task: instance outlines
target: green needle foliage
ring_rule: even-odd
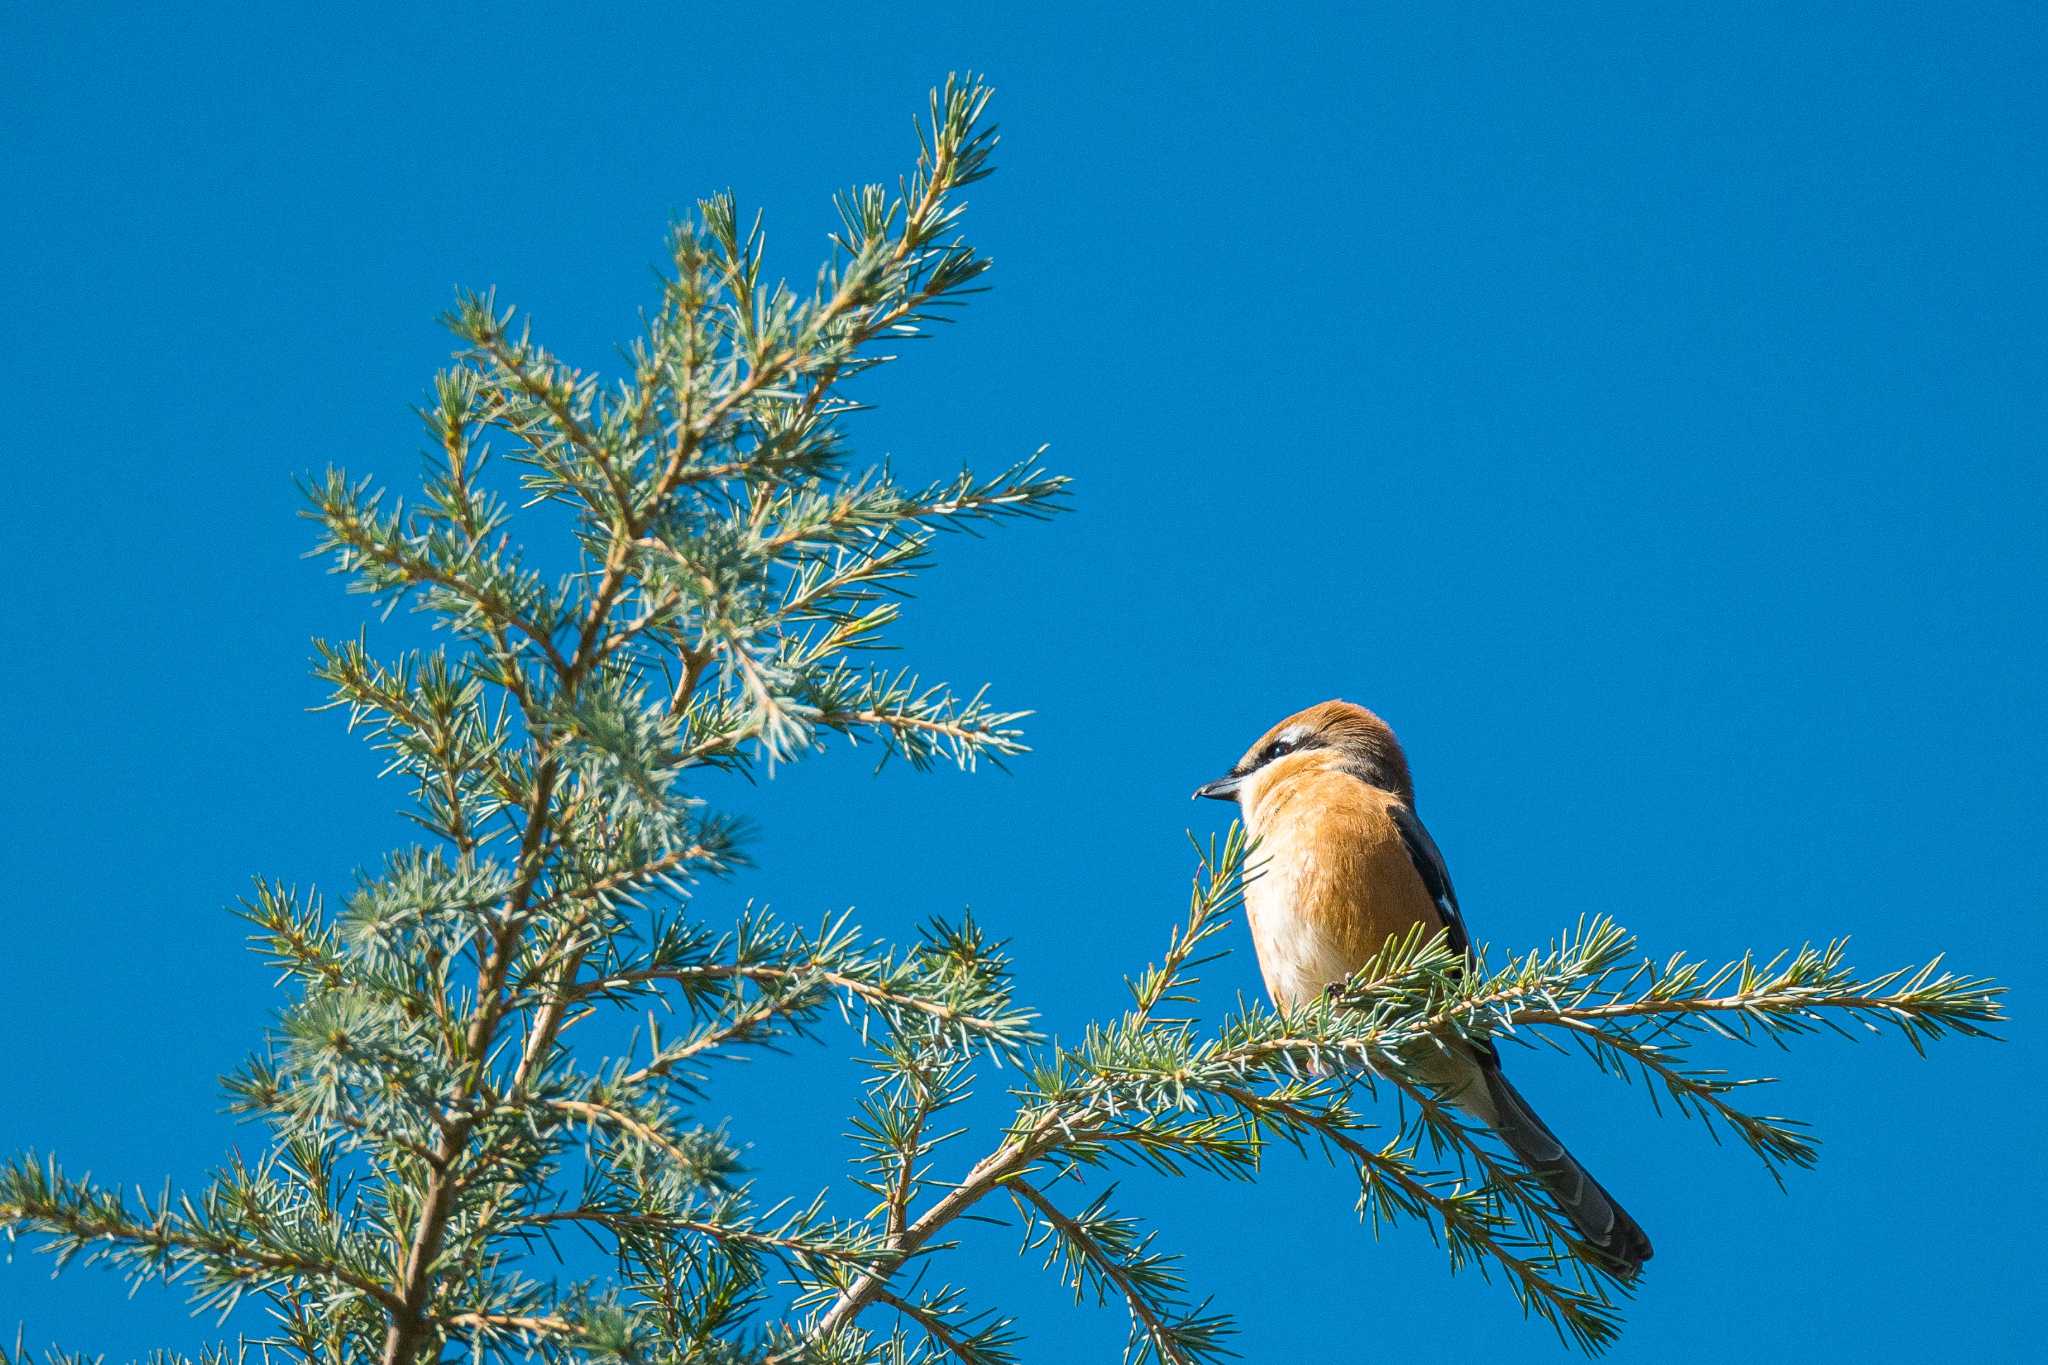
[[[520,1358],[647,1362],[1006,1362],[1021,1358],[1018,1325],[944,1280],[941,1264],[962,1219],[1014,1212],[1026,1250],[1075,1291],[1129,1309],[1129,1361],[1204,1362],[1232,1354],[1231,1325],[1146,1226],[1114,1205],[1113,1168],[1252,1179],[1275,1148],[1320,1154],[1346,1170],[1367,1223],[1411,1224],[1589,1350],[1612,1340],[1626,1293],[1513,1158],[1420,1078],[1430,1051],[1481,1038],[1571,1047],[1751,1150],[1773,1171],[1813,1161],[1813,1138],[1744,1104],[1755,1084],[1695,1060],[1696,1042],[1782,1040],[1822,1027],[1896,1027],[1916,1048],[1947,1033],[1979,1034],[2000,1016],[1995,986],[1926,967],[1865,980],[1834,946],[1723,966],[1647,960],[1604,918],[1497,968],[1418,937],[1391,945],[1344,990],[1292,1013],[1254,1007],[1204,1026],[1193,994],[1256,859],[1238,832],[1202,851],[1188,911],[1160,963],[1133,980],[1131,1008],[1064,1046],[1044,1045],[1011,989],[1003,950],[974,923],[934,924],[913,944],[889,948],[836,921],[813,932],[700,901],[701,887],[743,858],[743,830],[690,792],[704,773],[794,762],[837,733],[922,767],[1000,762],[1022,750],[1015,711],[865,663],[940,530],[1054,511],[1065,481],[1030,464],[914,489],[852,461],[843,434],[851,383],[976,290],[987,264],[960,235],[963,190],[988,173],[995,140],[981,84],[955,80],[935,95],[910,177],[844,195],[835,254],[809,291],[763,281],[760,234],[722,197],[674,232],[664,294],[619,383],[570,369],[488,296],[464,297],[447,319],[463,348],[421,413],[433,441],[422,497],[404,504],[336,470],[306,488],[324,549],[355,590],[429,614],[448,639],[436,650],[380,658],[364,639],[319,645],[317,676],[412,792],[424,843],[396,851],[337,905],[266,883],[239,908],[292,998],[264,1049],[226,1082],[233,1107],[269,1132],[261,1160],[229,1163],[197,1194],[125,1195],[29,1154],[0,1166],[0,1225],[53,1254],[184,1286],[197,1310],[260,1305],[267,1332],[200,1354],[329,1362]],[[777,1200],[742,1177],[738,1142],[718,1122],[707,1062],[809,1033],[843,1015],[873,1073],[854,1125],[852,1214],[815,1192]],[[518,513],[545,501],[571,514],[578,568],[554,580],[524,565]],[[1008,1126],[974,1144],[953,1111],[991,1060],[1018,1077]],[[603,1246],[610,1273],[565,1283],[547,1250],[570,1232]],[[629,1012],[656,1020],[621,1052],[569,1032],[592,1014]]]

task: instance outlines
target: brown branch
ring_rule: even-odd
[[[636,1086],[658,1077],[668,1077],[677,1065],[744,1037],[774,1019],[791,1011],[803,1003],[803,992],[781,995],[763,995],[749,1002],[744,1010],[720,1025],[662,1053],[647,1065],[623,1077],[620,1086]]]
[[[783,1257],[804,1258],[869,1266],[877,1259],[875,1252],[833,1245],[696,1218],[605,1209],[569,1208],[526,1215],[518,1220],[523,1225],[546,1225],[560,1223],[590,1224],[612,1230],[624,1227],[656,1231],[694,1233],[721,1243],[742,1246]]]
[[[917,1324],[918,1328],[954,1358],[964,1362],[975,1362],[985,1358],[954,1332],[942,1315],[929,1311],[922,1305],[911,1302],[884,1289],[877,1292],[876,1301],[893,1309]]]
[[[457,1330],[481,1330],[489,1332],[519,1332],[533,1335],[566,1336],[580,1335],[581,1329],[563,1317],[547,1315],[497,1314],[478,1311],[462,1311],[437,1318],[438,1325]]]
[[[1698,1107],[1703,1122],[1716,1117],[1737,1133],[1761,1160],[1782,1189],[1785,1183],[1778,1163],[1782,1161],[1801,1166],[1812,1165],[1818,1151],[1811,1141],[1767,1118],[1754,1115],[1724,1098],[1722,1091],[1757,1082],[1733,1080],[1722,1082],[1696,1076],[1671,1062],[1657,1044],[1626,1034],[1617,1036],[1581,1019],[1562,1019],[1556,1025],[1570,1030],[1573,1035],[1619,1055],[1663,1083],[1682,1114],[1688,1103]]]
[[[359,1291],[387,1309],[395,1309],[398,1300],[386,1286],[347,1267],[294,1254],[257,1247],[220,1233],[201,1235],[177,1231],[159,1221],[149,1225],[104,1218],[84,1218],[60,1208],[40,1211],[27,1205],[0,1206],[0,1223],[19,1223],[83,1243],[103,1241],[184,1253],[199,1260],[219,1259],[252,1271],[268,1271],[328,1281]]]
[[[552,751],[539,766],[518,862],[520,871],[507,896],[501,927],[491,935],[479,971],[478,1004],[464,1039],[470,1063],[460,1088],[449,1098],[457,1116],[444,1126],[422,1194],[420,1213],[404,1257],[397,1294],[398,1306],[392,1310],[382,1355],[383,1365],[409,1365],[418,1351],[428,1320],[425,1310],[431,1284],[431,1269],[440,1251],[456,1187],[454,1167],[467,1148],[477,1116],[467,1110],[485,1074],[498,1026],[509,1006],[504,989],[530,897],[546,860],[542,848],[560,765]],[[515,1092],[524,1085],[533,1055],[531,1047],[512,1086]],[[563,683],[571,687],[575,673]]]
[[[520,353],[506,345],[504,336],[494,319],[480,342],[487,355],[514,378],[521,390],[547,408],[565,438],[598,465],[622,514],[630,515],[630,488],[598,442],[594,440],[569,408],[546,383],[531,374]]]
[[[379,561],[405,573],[416,585],[438,587],[458,596],[475,608],[482,619],[492,625],[509,624],[540,648],[557,671],[565,671],[569,664],[561,655],[548,633],[526,618],[494,593],[482,593],[473,585],[446,571],[429,558],[404,551],[371,538],[352,508],[346,520],[338,524],[331,517],[327,524],[340,541],[358,554]],[[346,531],[355,531],[353,537],[340,534]]]
[[[812,967],[763,964],[705,964],[693,966],[633,970],[583,983],[575,993],[580,997],[619,985],[655,981],[691,982],[696,981],[743,980],[755,984],[810,981],[826,987],[838,989],[878,1006],[911,1010],[983,1034],[1000,1037],[1011,1030],[998,1021],[964,1012],[941,1002],[882,986],[849,974]]]
[[[1526,1008],[1513,1011],[1509,1017],[1515,1024],[1569,1024],[1631,1018],[1664,1018],[1673,1016],[1762,1012],[1781,1015],[1813,1015],[1823,1010],[1855,1014],[1897,1015],[1903,1011],[1911,1014],[1914,1002],[1911,996],[1865,995],[1825,995],[1805,987],[1780,987],[1757,992],[1707,998],[1656,998],[1557,1008]]]
[[[1350,1157],[1363,1177],[1368,1170],[1398,1186],[1406,1197],[1436,1214],[1448,1237],[1453,1226],[1467,1221],[1455,1201],[1440,1194],[1405,1163],[1372,1150],[1330,1122],[1327,1116],[1300,1104],[1230,1086],[1211,1087],[1250,1114],[1267,1111],[1280,1114],[1291,1124],[1306,1128]],[[1533,1263],[1512,1253],[1494,1236],[1480,1236],[1472,1238],[1485,1254],[1515,1278],[1527,1294],[1545,1299],[1560,1313],[1574,1317],[1586,1307],[1573,1292],[1551,1280]]]
[[[1035,1157],[1036,1145],[1029,1139],[1009,1141],[971,1168],[965,1178],[892,1241],[891,1257],[844,1288],[806,1336],[808,1341],[828,1337],[848,1325],[884,1291],[894,1271],[924,1247],[940,1231],[992,1191],[1027,1168]],[[763,1365],[785,1365],[803,1358],[799,1347],[771,1355]]]
[[[885,1234],[890,1240],[900,1237],[908,1222],[908,1207],[917,1189],[916,1169],[924,1126],[931,1112],[932,1092],[919,1076],[912,1081],[918,1087],[909,1127],[898,1149],[899,1169],[886,1197]]]
[[[570,901],[593,899],[630,884],[653,879],[689,863],[706,859],[711,856],[710,850],[700,843],[673,850],[649,862],[632,868],[618,870],[578,887],[560,891],[538,903],[534,908],[535,915],[551,913]]]
[[[608,1124],[624,1131],[639,1140],[662,1151],[680,1163],[687,1164],[691,1161],[690,1155],[653,1127],[618,1109],[587,1101],[557,1099],[546,1102],[549,1107],[591,1122]]]
[[[1018,1178],[1008,1182],[1007,1188],[1012,1195],[1028,1203],[1067,1240],[1071,1252],[1086,1256],[1123,1294],[1133,1318],[1150,1338],[1164,1365],[1192,1365],[1191,1359],[1176,1345],[1172,1334],[1128,1273],[1128,1267],[1104,1249],[1082,1227],[1067,1216],[1045,1195],[1028,1181]]]
[[[482,1082],[510,1001],[505,991],[516,949],[532,917],[531,898],[546,863],[551,804],[560,775],[560,756],[552,744],[536,766],[534,794],[526,814],[514,884],[507,894],[500,926],[481,947],[476,1006],[464,1041],[471,1063],[447,1105],[458,1117],[447,1123],[433,1157],[418,1218],[405,1254],[382,1356],[382,1365],[411,1365],[434,1318],[426,1311],[433,1274],[458,1183],[456,1170],[478,1118],[470,1106]],[[548,407],[566,438],[595,455],[620,502],[605,560],[572,656],[565,660],[546,642],[564,697],[572,700],[582,681],[604,660],[609,619],[628,576],[632,546],[683,477],[690,459],[727,416],[803,362],[807,349],[792,344],[761,358],[701,415],[685,421],[665,463],[641,500],[618,487],[618,476],[572,413],[507,347],[494,321],[480,336],[484,349],[532,396]],[[571,955],[540,1008],[507,1094],[517,1098],[551,1048],[566,1006],[584,993],[572,986],[581,951]],[[895,266],[922,243],[914,237],[950,188],[945,146],[934,131],[935,162],[889,260]],[[824,337],[857,302],[854,280],[845,280],[812,321],[807,337]],[[930,297],[920,289],[857,327],[847,344],[861,345]],[[831,983],[864,995],[887,997],[890,993],[844,977]],[[894,1002],[951,1018],[955,1012],[906,998]],[[826,386],[844,362],[832,361],[818,378]]]
[[[671,696],[668,706],[669,717],[681,717],[687,712],[695,692],[715,654],[715,650],[701,642],[683,655],[684,670]]]

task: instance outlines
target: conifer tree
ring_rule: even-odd
[[[1996,986],[1926,966],[1864,978],[1836,944],[1721,964],[1647,959],[1609,919],[1584,919],[1542,950],[1468,963],[1438,938],[1393,943],[1342,991],[1291,1013],[1256,1006],[1204,1024],[1193,993],[1258,857],[1237,831],[1202,848],[1184,921],[1131,987],[1131,1006],[1064,1047],[1046,1044],[1012,989],[1002,948],[976,923],[936,924],[912,944],[878,944],[844,921],[811,933],[703,895],[744,853],[743,830],[701,798],[704,775],[795,762],[837,735],[873,742],[918,769],[1018,755],[1020,712],[865,661],[943,529],[1052,513],[1066,482],[1031,463],[913,488],[856,459],[846,440],[858,379],[977,290],[988,262],[962,236],[963,191],[989,173],[996,140],[984,85],[967,78],[935,92],[909,177],[844,194],[834,255],[810,290],[764,279],[760,234],[726,195],[674,230],[660,301],[616,382],[568,366],[490,295],[463,296],[446,319],[462,348],[421,411],[432,447],[420,496],[404,502],[335,470],[305,488],[322,547],[355,591],[431,614],[446,643],[385,658],[364,637],[318,645],[317,676],[410,792],[423,834],[334,904],[265,882],[239,908],[291,997],[264,1048],[226,1081],[232,1106],[265,1133],[264,1150],[190,1193],[132,1197],[31,1153],[0,1165],[0,1227],[55,1254],[182,1286],[197,1310],[255,1309],[260,1328],[196,1356],[397,1364],[462,1357],[661,1362],[1000,1362],[1026,1358],[1018,1323],[945,1282],[944,1256],[961,1219],[1002,1214],[1071,1289],[1128,1307],[1128,1360],[1175,1364],[1258,1354],[1137,1218],[1112,1205],[1101,1172],[1122,1163],[1191,1176],[1253,1177],[1278,1154],[1320,1152],[1344,1170],[1364,1221],[1438,1239],[1453,1270],[1480,1268],[1570,1340],[1595,1351],[1613,1339],[1627,1293],[1525,1171],[1418,1076],[1418,1057],[1461,1040],[1551,1041],[1652,1086],[1671,1111],[1732,1135],[1775,1172],[1816,1156],[1799,1124],[1750,1111],[1743,1079],[1696,1059],[1694,1044],[1863,1026],[1896,1029],[1915,1047],[1947,1034],[1979,1035],[2000,1016]],[[871,1073],[849,1156],[856,1202],[746,1181],[706,1062],[818,1030],[843,1013]],[[1015,1113],[999,1132],[956,1132],[946,1113],[993,1060],[1008,1064]],[[578,568],[554,581],[528,566],[526,507],[541,502],[571,514]],[[567,1032],[581,1018],[660,1007],[675,1022],[614,1051]],[[572,1228],[603,1245],[608,1275],[564,1283],[544,1250]]]

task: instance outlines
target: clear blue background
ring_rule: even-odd
[[[1873,968],[1946,952],[2016,988],[2009,1043],[1945,1045],[1927,1062],[1890,1040],[1730,1058],[1789,1077],[1769,1103],[1818,1124],[1826,1157],[1782,1195],[1754,1164],[1575,1063],[1528,1059],[1522,1085],[1658,1239],[1620,1360],[2030,1358],[2042,1301],[2043,719],[2043,22],[2032,5],[1769,5],[1525,7],[1028,8],[965,17],[926,6],[329,8],[8,6],[0,23],[0,347],[5,366],[4,918],[0,918],[0,1150],[36,1144],[117,1181],[195,1180],[236,1141],[212,1085],[254,1042],[277,998],[223,906],[258,872],[335,889],[406,834],[370,755],[311,705],[307,636],[353,632],[362,606],[309,561],[290,476],[333,460],[406,486],[420,441],[408,409],[450,347],[431,319],[458,285],[497,285],[567,357],[606,366],[649,299],[664,219],[718,186],[767,211],[776,266],[806,281],[822,251],[832,189],[906,165],[910,115],[949,67],[986,69],[1001,88],[1002,172],[973,193],[972,232],[997,258],[996,293],[869,388],[863,448],[917,474],[1000,463],[1049,441],[1079,509],[1053,525],[949,542],[901,637],[912,661],[1039,712],[1015,774],[912,776],[842,750],[732,799],[765,821],[759,869],[704,899],[713,917],[756,895],[805,920],[848,904],[885,934],[966,905],[1013,939],[1023,987],[1061,1032],[1114,1008],[1183,905],[1187,827],[1225,814],[1185,798],[1275,717],[1334,693],[1374,705],[1398,727],[1479,937],[1526,947],[1588,911],[1616,913],[1656,952],[1716,954],[1844,934]],[[1247,1358],[1564,1357],[1498,1286],[1448,1275],[1419,1231],[1371,1242],[1338,1171],[1282,1161],[1258,1187],[1129,1179],[1126,1191],[1244,1326]],[[118,1356],[211,1337],[171,1293],[48,1266],[22,1251],[0,1269],[0,1328]],[[713,1106],[736,1113],[767,1181],[794,1193],[833,1179],[854,1079],[830,1049],[723,1073]],[[1119,1315],[1072,1308],[1001,1231],[974,1235],[961,1275],[1025,1314],[1039,1360],[1114,1358]],[[1257,982],[1243,943],[1210,978],[1217,1006]]]

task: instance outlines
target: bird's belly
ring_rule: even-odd
[[[1276,1004],[1290,1006],[1310,1001],[1330,985],[1346,980],[1365,958],[1331,917],[1314,913],[1320,901],[1318,870],[1309,858],[1275,859],[1246,886],[1245,901],[1249,925],[1267,992]]]
[[[1269,996],[1280,1006],[1298,1005],[1312,999],[1330,985],[1346,981],[1391,939],[1419,925],[1432,930],[1441,924],[1438,912],[1392,823],[1352,819],[1341,809],[1323,812],[1320,818],[1294,821],[1261,840],[1262,866],[1246,885],[1247,914]]]

